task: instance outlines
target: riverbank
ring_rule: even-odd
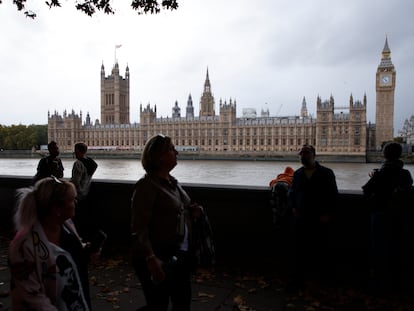
[[[249,161],[268,161],[291,162],[297,161],[298,157],[297,152],[271,153],[263,153],[259,152],[253,153],[223,153],[213,152],[209,153],[191,152],[182,151],[179,154],[179,160],[210,160]],[[382,152],[371,151],[364,155],[334,154],[317,154],[318,160],[322,162],[329,162],[336,163],[340,162],[347,163],[379,163],[383,161],[383,156]],[[141,152],[126,150],[89,150],[88,155],[97,159],[139,159],[141,156]],[[47,154],[47,151],[43,150],[34,151],[28,150],[2,150],[0,153],[0,158],[39,158]],[[402,160],[407,164],[414,164],[414,153],[403,153]],[[73,153],[61,153],[60,158],[73,158]]]

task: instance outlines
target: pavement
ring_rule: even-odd
[[[286,291],[286,283],[280,272],[269,268],[269,264],[264,260],[265,266],[256,266],[218,263],[214,269],[206,270],[200,270],[194,277],[192,282],[193,286],[192,311],[261,311],[284,310],[341,310],[347,311],[370,310],[414,310],[414,298],[410,296],[392,296],[384,297],[372,296],[358,286],[347,286],[321,287],[311,283],[305,291],[291,293]],[[94,264],[90,264],[90,277],[91,297],[93,309],[102,311],[111,310],[136,310],[145,305],[145,301],[140,284],[134,273],[126,255],[105,254]],[[8,240],[0,235],[0,311],[11,310],[9,291],[10,272],[7,265],[7,254]]]

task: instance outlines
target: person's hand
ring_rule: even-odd
[[[191,215],[194,220],[196,220],[200,218],[203,212],[203,207],[197,203],[191,203],[189,207],[190,211],[191,211]]]
[[[322,214],[324,215],[320,215],[320,223],[325,224],[329,222],[330,222],[331,218],[331,216],[327,214]]]
[[[368,177],[373,177],[374,176],[377,171],[378,173],[378,169],[372,169],[374,170],[370,171],[368,175],[370,176]]]
[[[166,275],[163,269],[163,263],[158,257],[154,256],[155,257],[148,258],[147,261],[147,266],[151,276],[152,281],[156,284],[162,283],[165,279]]]

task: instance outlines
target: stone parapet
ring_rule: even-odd
[[[267,187],[233,186],[222,185],[182,184],[194,201],[201,203],[206,209],[213,229],[218,259],[227,261],[236,260],[252,263],[271,258],[286,258],[288,248],[282,247],[289,238],[289,232],[275,231],[272,224],[271,208],[269,204],[269,195]],[[367,265],[369,241],[369,211],[366,203],[360,191],[340,191],[336,212],[335,223],[331,238],[333,248],[337,253],[338,265],[342,267],[345,277],[358,273]],[[91,187],[90,196],[92,204],[90,207],[95,218],[95,222],[108,234],[107,248],[113,251],[124,251],[128,248],[130,221],[130,202],[134,187],[134,182],[128,181],[104,180],[94,180]],[[0,228],[3,234],[12,234],[12,215],[15,202],[15,189],[28,186],[31,182],[31,177],[0,176]]]

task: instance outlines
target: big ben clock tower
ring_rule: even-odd
[[[384,48],[383,48],[381,61],[377,69],[376,76],[376,141],[375,145],[377,150],[381,150],[381,146],[385,142],[393,140],[394,129],[393,125],[394,115],[394,96],[396,77],[396,72],[390,56],[391,52],[389,48],[387,39],[386,37]]]

